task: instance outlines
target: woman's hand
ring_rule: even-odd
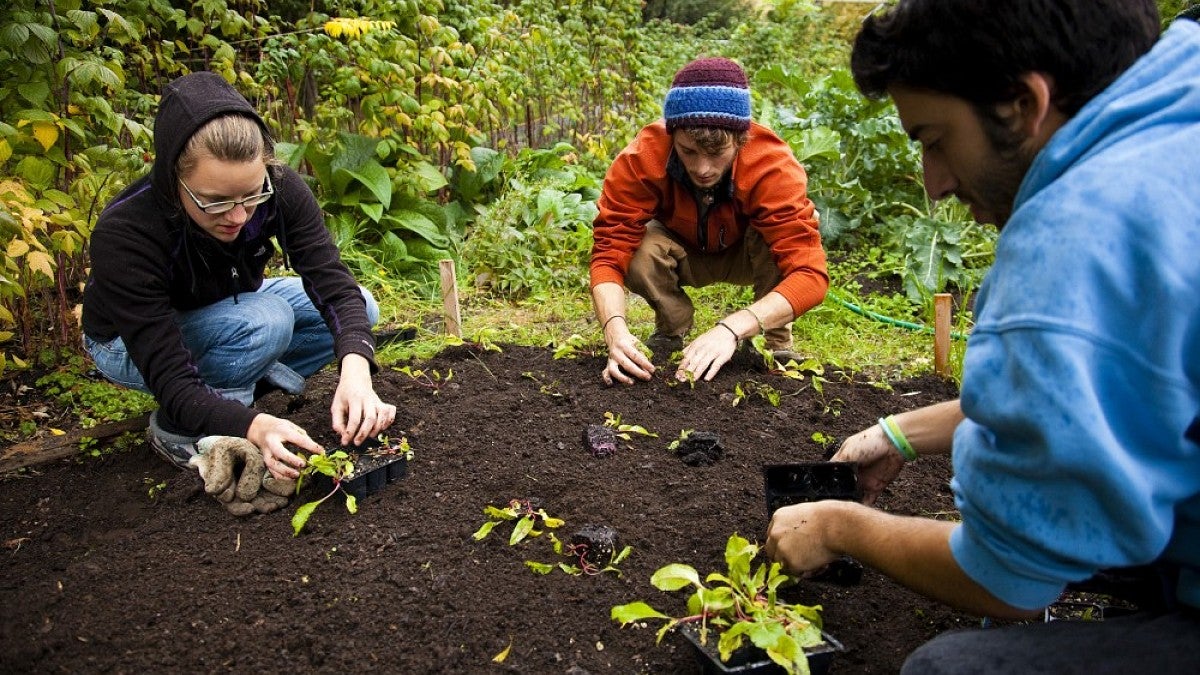
[[[247,439],[256,445],[262,453],[266,469],[277,479],[295,479],[299,477],[299,473],[306,465],[306,460],[293,453],[286,447],[286,443],[315,454],[324,454],[323,447],[310,438],[307,432],[293,422],[260,412],[253,420],[247,434]]]
[[[341,445],[360,445],[369,438],[379,435],[395,421],[396,406],[383,402],[373,389],[370,374],[370,366],[366,359],[356,354],[348,354],[342,361],[341,374],[331,407],[332,430],[340,436]]]

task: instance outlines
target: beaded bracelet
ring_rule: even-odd
[[[894,416],[879,419],[878,423],[891,443],[895,446],[898,452],[908,461],[912,461],[916,460],[918,456],[915,450],[903,434],[895,420]]]

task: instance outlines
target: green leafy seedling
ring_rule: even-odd
[[[556,554],[572,558],[574,562],[543,563],[535,561],[525,561],[525,565],[536,573],[544,575],[551,573],[555,569],[559,569],[565,573],[574,576],[579,576],[583,575],[592,576],[604,573],[612,573],[619,577],[623,574],[618,566],[632,553],[632,547],[627,545],[619,551],[613,551],[609,559],[602,567],[589,558],[588,544],[574,544],[562,542],[551,533],[547,536],[551,539]]]
[[[515,521],[508,545],[514,546],[528,537],[539,537],[544,530],[535,529],[539,522],[547,529],[559,528],[564,524],[563,520],[549,516],[544,509],[533,507],[529,500],[513,499],[503,509],[488,504],[484,509],[484,513],[490,518],[472,535],[475,540],[481,540],[489,535],[492,530],[501,523]]]
[[[611,618],[623,626],[652,619],[666,621],[657,634],[659,644],[669,630],[685,624],[697,624],[702,645],[706,642],[710,629],[718,633],[718,650],[724,663],[747,640],[765,651],[771,660],[793,674],[806,674],[810,672],[804,649],[823,643],[821,607],[782,603],[777,600],[777,589],[793,580],[783,573],[778,562],[762,563],[753,568],[752,564],[761,547],[735,534],[728,539],[725,552],[726,573],[713,572],[702,580],[696,569],[686,564],[672,563],[658,569],[651,577],[651,583],[660,590],[670,592],[692,588],[687,604],[689,616],[674,618],[657,610],[642,600],[612,607]]]
[[[603,425],[615,430],[617,436],[625,440],[631,440],[631,434],[635,434],[648,437],[657,437],[658,434],[650,431],[643,426],[630,424],[624,424],[620,414],[607,411],[604,414],[605,420]]]
[[[681,444],[687,440],[694,431],[694,429],[685,429],[680,432],[679,436],[668,444],[667,449],[674,452]]]
[[[352,474],[354,470],[353,463],[346,452],[341,450],[325,455],[317,454],[307,455],[306,466],[301,470],[296,487],[298,493],[304,481],[315,474],[325,475],[332,479],[333,489],[321,498],[301,505],[292,517],[293,537],[298,536],[317,507],[342,489],[342,481]],[[353,514],[357,512],[356,497],[345,492],[346,506],[349,513]]]

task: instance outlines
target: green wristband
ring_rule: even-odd
[[[888,416],[877,421],[887,437],[901,455],[908,461],[913,461],[917,459],[917,453],[903,434],[895,420],[894,416]]]

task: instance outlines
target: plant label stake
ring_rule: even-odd
[[[439,260],[441,290],[444,312],[444,322],[446,333],[458,337],[462,337],[460,310],[457,290],[455,266],[452,259]]]
[[[934,296],[935,319],[934,324],[934,362],[935,372],[942,377],[949,377],[949,351],[951,339],[951,295],[947,293],[939,293]]]

